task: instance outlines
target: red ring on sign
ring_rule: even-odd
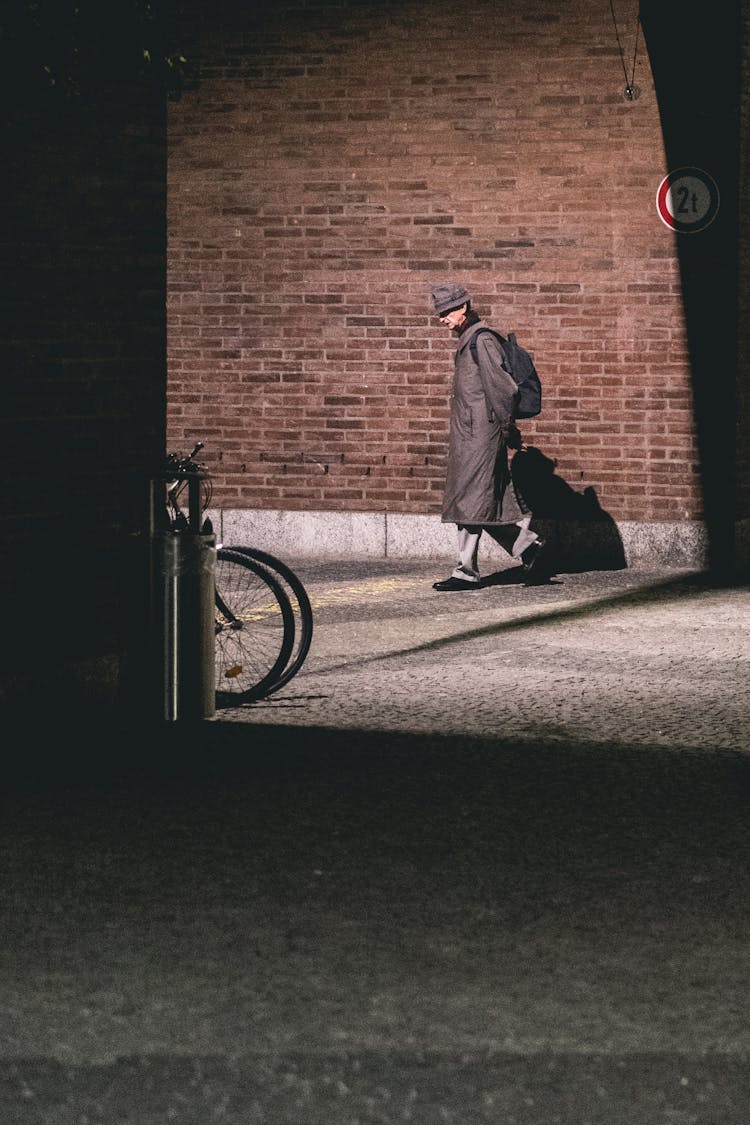
[[[719,192],[717,184],[710,175],[701,169],[687,166],[677,169],[663,178],[657,191],[656,202],[657,211],[660,218],[669,228],[679,233],[693,233],[704,230],[714,221],[719,209]],[[679,220],[671,211],[668,204],[671,188],[682,180],[692,180],[702,187],[704,192],[704,201],[708,201],[702,213],[692,222]]]
[[[662,180],[657,193],[657,209],[659,216],[666,225],[674,229],[674,223],[672,215],[667,205],[667,200],[671,183],[669,174]]]

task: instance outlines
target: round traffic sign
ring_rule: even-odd
[[[656,197],[656,206],[660,219],[673,230],[680,233],[692,233],[703,230],[714,220],[719,208],[719,190],[713,178],[703,170],[695,167],[682,167],[668,174],[660,183]]]

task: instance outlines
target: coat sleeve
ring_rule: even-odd
[[[504,437],[507,438],[512,426],[519,393],[518,388],[512,377],[502,366],[503,354],[499,341],[488,333],[483,333],[476,338],[479,375],[487,402],[488,409],[499,423]]]

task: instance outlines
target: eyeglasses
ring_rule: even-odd
[[[458,307],[445,310],[437,314],[439,319],[441,320],[447,317],[451,314],[458,311],[464,306],[456,306]]]

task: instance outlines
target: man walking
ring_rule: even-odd
[[[530,527],[532,515],[515,489],[510,475],[508,450],[520,448],[522,440],[513,420],[519,392],[516,383],[503,366],[502,344],[489,332],[479,332],[486,326],[471,306],[470,294],[461,283],[444,283],[433,289],[433,302],[441,323],[458,337],[452,389],[447,470],[441,521],[457,523],[459,562],[449,578],[433,583],[434,590],[455,592],[477,590],[481,584],[476,555],[483,530],[514,557],[521,558],[526,586],[547,583],[551,573],[546,545]],[[476,359],[469,344],[476,334]]]

